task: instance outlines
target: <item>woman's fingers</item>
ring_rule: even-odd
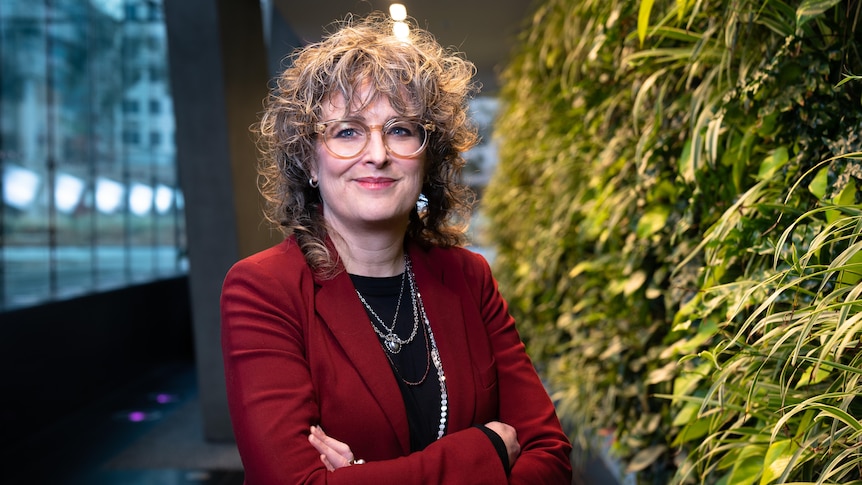
[[[319,426],[312,427],[312,434],[315,436],[332,449],[343,456],[349,461],[352,457],[352,453],[350,447],[346,444],[328,436],[323,431]]]
[[[350,461],[354,458],[352,451],[348,445],[326,435],[319,426],[312,426],[309,437],[309,441],[321,455],[321,460],[329,472],[339,468],[350,465]]]
[[[517,437],[517,433],[514,427],[507,424],[496,421],[487,423],[484,425],[499,435],[503,440],[506,446],[507,450],[510,468],[513,466],[521,450]]]
[[[320,457],[321,461],[330,472],[335,470],[335,468],[331,463],[325,454],[321,454]]]

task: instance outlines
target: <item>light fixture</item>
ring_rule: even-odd
[[[390,15],[393,20],[401,22],[405,20],[407,15],[406,12],[406,8],[403,4],[397,3],[392,3],[389,8]]]
[[[410,34],[410,29],[408,24],[402,21],[396,21],[393,25],[393,33],[395,37],[406,42],[409,38]]]
[[[171,208],[174,197],[173,189],[164,184],[160,184],[156,187],[155,196],[155,203],[156,211],[160,214],[166,214]]]
[[[402,4],[398,3],[394,3],[390,5],[389,10],[391,18],[395,21],[393,25],[393,35],[397,38],[403,41],[409,41],[410,30],[409,26],[405,21],[407,17],[406,7]]]
[[[39,175],[30,170],[9,165],[5,168],[3,176],[3,199],[6,204],[21,210],[27,209],[35,200],[40,183],[40,179]]]
[[[55,204],[58,211],[65,213],[72,213],[78,206],[85,187],[84,181],[77,177],[67,174],[62,173],[57,175],[55,183]]]
[[[120,206],[122,202],[122,197],[125,190],[123,185],[115,181],[105,178],[99,178],[96,183],[96,206],[99,211],[106,214],[110,214],[116,211]]]
[[[134,215],[142,216],[146,215],[151,211],[153,204],[154,192],[151,187],[140,183],[134,183],[131,187],[129,195],[129,208]]]

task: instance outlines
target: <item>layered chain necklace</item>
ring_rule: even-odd
[[[375,332],[383,341],[383,347],[387,354],[387,358],[398,376],[404,383],[411,386],[420,385],[425,381],[432,362],[437,373],[441,399],[439,425],[437,435],[437,440],[445,434],[448,414],[448,396],[444,372],[437,344],[419,292],[417,286],[409,257],[405,253],[405,270],[402,276],[401,288],[392,325],[388,325],[383,321],[357,289],[356,293],[366,309],[386,332],[385,334],[372,320],[372,326]],[[417,334],[420,320],[422,322],[426,345],[426,368],[423,376],[417,381],[409,381],[403,378],[389,355],[399,353],[403,347],[413,341]],[[406,339],[401,339],[395,331],[395,327],[406,281],[410,289],[411,305],[413,312],[413,326],[410,336]]]
[[[386,350],[394,354],[398,354],[403,346],[413,341],[417,333],[419,325],[419,318],[416,309],[416,296],[411,285],[411,295],[414,308],[414,319],[412,331],[410,335],[407,339],[401,339],[394,330],[397,322],[405,285],[405,279],[407,275],[406,269],[402,276],[401,286],[392,325],[388,326],[378,314],[374,310],[359,291],[357,288],[356,292],[360,300],[368,311],[386,331],[385,335],[372,321],[372,326],[379,337],[384,340]]]

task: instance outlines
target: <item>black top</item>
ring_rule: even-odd
[[[430,357],[430,343],[424,321],[420,318],[416,335],[410,343],[403,345],[398,353],[392,353],[384,347],[386,341],[378,336],[381,346],[379,350],[385,354],[389,360],[402,395],[410,428],[411,451],[420,451],[437,439],[440,421],[441,394],[437,371]],[[356,288],[386,325],[391,327],[394,318],[402,283],[402,275],[381,278],[352,275],[350,276]],[[409,281],[404,281],[404,289],[395,327],[395,332],[401,340],[407,340],[411,334],[414,324],[414,309],[411,299]],[[385,336],[388,332],[366,308],[370,322],[364,322],[375,327]]]

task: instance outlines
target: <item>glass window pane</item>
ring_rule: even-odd
[[[167,68],[167,40],[160,0],[4,0],[0,8],[0,164],[2,201],[0,224],[0,310],[172,276],[185,272],[184,227],[176,174],[173,113]]]

